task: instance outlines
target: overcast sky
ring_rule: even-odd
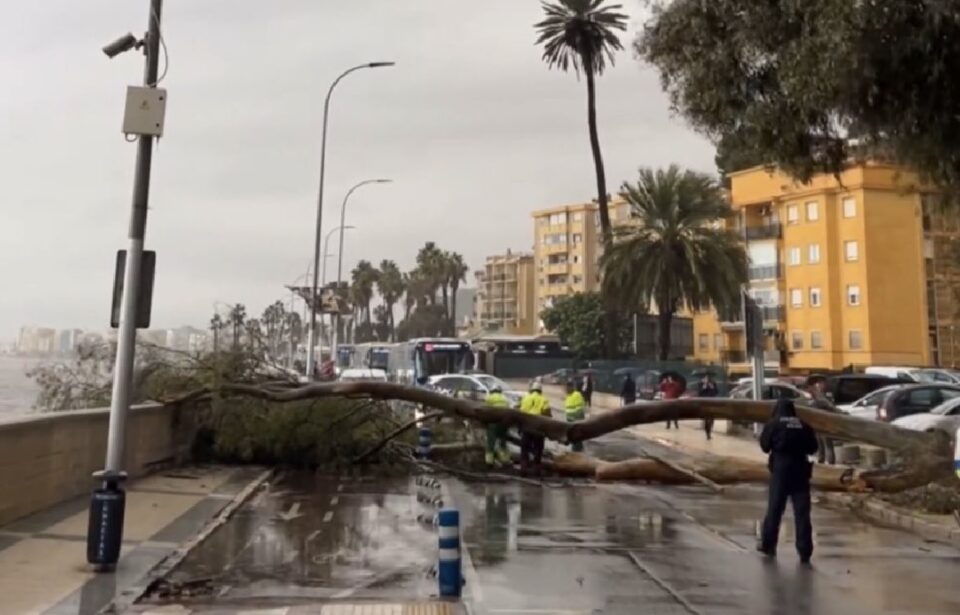
[[[395,60],[396,68],[359,71],[340,84],[331,107],[324,229],[336,227],[342,197],[351,184],[369,177],[392,177],[394,184],[360,189],[349,206],[344,268],[347,273],[358,259],[393,259],[410,268],[417,249],[428,239],[463,254],[474,269],[488,253],[532,248],[531,210],[595,197],[585,115],[585,86],[571,74],[549,71],[541,61],[532,26],[542,13],[536,0],[166,0],[162,27],[170,54],[166,132],[155,155],[146,246],[159,252],[153,326],[206,325],[216,303],[242,302],[257,314],[307,269],[312,253],[323,97],[332,79],[346,67],[373,60]],[[109,61],[99,49],[119,34],[145,30],[148,0],[44,0],[40,2],[5,2],[0,12],[0,133],[3,145],[0,155],[0,339],[12,339],[21,324],[104,329],[107,324],[115,251],[126,244],[135,150],[120,134],[125,85],[142,79],[142,56],[131,52]],[[671,114],[655,73],[635,60],[628,48],[599,83],[600,134],[611,192],[641,165],[679,164],[712,172],[713,147]],[[643,20],[639,0],[622,0],[633,19],[624,43],[630,43]]]

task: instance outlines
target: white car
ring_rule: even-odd
[[[499,386],[512,407],[518,407],[525,392],[511,389],[510,385],[496,377],[485,374],[448,374],[431,377],[428,381],[429,385],[451,395],[477,401],[483,401],[494,386]]]
[[[939,405],[928,412],[901,417],[893,421],[892,425],[918,431],[943,431],[952,437],[960,427],[960,398],[954,398]]]
[[[364,381],[387,382],[388,379],[385,371],[380,369],[346,368],[341,371],[338,378],[339,381],[348,382]]]
[[[845,413],[855,417],[870,420],[876,420],[877,416],[877,410],[887,395],[891,392],[903,385],[891,385],[873,391],[856,401],[850,404],[842,404],[837,406],[838,409]]]

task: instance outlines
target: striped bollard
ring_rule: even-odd
[[[416,449],[417,457],[421,459],[426,459],[429,457],[430,453],[432,437],[432,430],[428,427],[420,427],[418,434],[418,444]]]
[[[462,581],[460,546],[459,513],[457,509],[446,508],[440,511],[438,515],[439,555],[438,573],[439,587],[439,593],[441,597],[461,597]]]
[[[958,428],[956,434],[956,442],[955,449],[954,466],[955,472],[958,478],[960,478],[960,428]]]

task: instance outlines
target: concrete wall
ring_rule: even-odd
[[[105,454],[109,409],[97,409],[35,415],[0,424],[0,526],[11,521],[80,495],[89,493],[95,484],[92,473],[103,468]],[[134,407],[128,416],[125,458],[125,469],[131,477],[142,475],[154,466],[181,461],[185,458],[192,440],[191,421],[184,420],[186,410],[156,405]]]

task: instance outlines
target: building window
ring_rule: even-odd
[[[820,249],[819,244],[810,244],[808,248],[808,260],[809,264],[818,264],[820,261]]]
[[[854,218],[856,215],[856,200],[852,197],[847,197],[842,200],[842,210],[844,218]]]
[[[562,233],[554,233],[552,234],[548,234],[543,237],[543,244],[545,245],[566,244],[567,240],[566,234]]]
[[[819,212],[818,203],[814,201],[806,203],[806,215],[807,221],[815,221],[819,219]]]
[[[791,346],[794,350],[798,350],[803,349],[803,345],[804,337],[802,331],[793,331],[791,334]]]
[[[574,264],[578,264],[582,261],[580,255],[574,254],[572,258],[572,263]]]
[[[551,214],[549,220],[549,225],[559,225],[566,224],[567,216],[565,212],[563,213]]]
[[[572,283],[575,284],[580,284],[582,281],[582,277],[578,275],[573,275],[572,278]]]
[[[788,261],[789,265],[794,266],[801,264],[801,252],[799,247],[793,247],[788,249]]]
[[[578,233],[574,233],[572,236],[572,242],[574,245],[582,243],[583,239],[582,238],[582,234]]]
[[[698,334],[698,345],[700,351],[705,351],[709,350],[709,335],[704,333]]]
[[[821,307],[821,289],[818,287],[811,287],[809,292],[810,298],[809,300],[811,307]]]
[[[723,349],[723,335],[718,333],[719,334],[714,334],[714,348],[719,351]]]
[[[582,219],[582,212],[574,212],[572,215],[572,220],[575,222],[580,222]]]
[[[862,349],[862,336],[860,330],[851,330],[848,334],[849,350],[858,350]]]
[[[787,220],[788,224],[797,224],[799,221],[799,210],[797,205],[789,205],[787,208]]]
[[[859,306],[861,302],[861,298],[860,289],[859,285],[847,285],[847,299],[848,305],[853,306]]]
[[[845,261],[852,262],[857,261],[859,256],[858,245],[858,241],[845,241],[844,244]]]
[[[798,288],[790,289],[790,299],[792,307],[802,307],[802,290]]]
[[[810,345],[811,349],[821,349],[823,346],[822,333],[818,331],[812,331],[810,339]]]

